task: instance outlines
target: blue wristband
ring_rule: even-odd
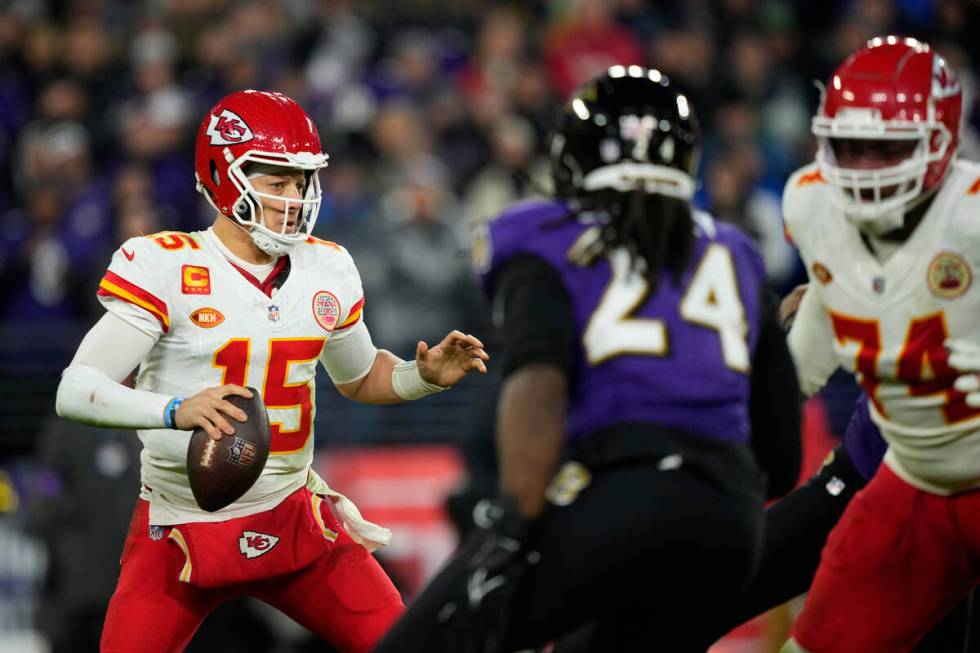
[[[165,426],[170,429],[176,429],[176,424],[175,420],[176,412],[183,400],[183,398],[173,398],[168,403],[165,408],[164,412]]]

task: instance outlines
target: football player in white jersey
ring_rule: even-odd
[[[404,608],[396,590],[369,552],[390,539],[389,531],[362,519],[353,503],[329,488],[312,470],[315,372],[319,360],[343,396],[372,404],[412,400],[452,386],[473,369],[484,373],[487,356],[478,338],[455,331],[431,349],[422,341],[412,362],[375,347],[361,317],[364,301],[359,274],[345,248],[310,236],[322,198],[316,173],[328,163],[313,122],[294,100],[277,93],[243,91],[225,97],[205,115],[197,136],[195,164],[198,188],[218,212],[212,228],[194,233],[167,232],[131,239],[117,250],[97,292],[107,312],[85,337],[58,387],[57,413],[85,423],[137,430],[143,443],[141,493],[123,552],[121,574],[103,629],[102,650],[125,653],[182,650],[209,611],[231,598],[248,594],[277,607],[341,651],[368,651]],[[261,477],[241,499],[214,513],[199,509],[189,488],[185,458],[191,430],[201,427],[215,439],[232,434],[244,413],[222,398],[230,394],[249,396],[248,385],[261,390],[272,428],[271,452]],[[119,384],[138,365],[140,373],[134,390]]]
[[[980,413],[954,385],[958,372],[949,351],[980,342],[976,319],[980,305],[980,289],[971,282],[980,260],[980,165],[956,160],[962,100],[959,82],[947,62],[927,45],[909,38],[881,37],[851,55],[832,76],[812,128],[820,144],[815,162],[790,177],[784,195],[784,215],[789,233],[805,261],[811,281],[788,339],[805,393],[815,393],[839,364],[854,373],[868,394],[872,416],[889,445],[882,467],[849,505],[828,540],[808,599],[785,651],[827,652],[907,651],[976,584],[980,573]]]

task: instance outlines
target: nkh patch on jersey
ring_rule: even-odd
[[[195,310],[190,314],[189,318],[193,323],[202,328],[213,328],[224,322],[224,315],[216,309],[209,307],[205,307]]]

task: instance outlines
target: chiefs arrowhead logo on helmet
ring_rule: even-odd
[[[937,98],[947,98],[955,96],[961,92],[959,81],[954,71],[945,61],[942,57],[937,54],[933,58],[932,81],[932,93]]]
[[[195,174],[198,190],[217,211],[239,224],[246,227],[257,246],[269,253],[279,256],[298,244],[305,242],[312,232],[322,199],[318,171],[326,166],[328,157],[324,152],[314,121],[293,99],[279,93],[245,90],[229,94],[211,108],[200,123],[195,142]],[[258,163],[299,170],[305,174],[306,188],[301,198],[288,200],[291,208],[300,208],[298,222],[284,221],[274,230],[265,223],[264,202],[281,203],[281,199],[267,194],[261,199],[249,178],[249,166]]]
[[[229,109],[224,109],[219,115],[212,114],[206,133],[210,138],[210,145],[232,145],[250,141],[253,137],[253,133],[243,119]]]

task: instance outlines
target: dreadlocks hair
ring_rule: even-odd
[[[664,272],[668,272],[673,283],[678,284],[691,259],[695,243],[691,205],[688,201],[659,194],[649,194],[641,183],[636,190],[626,193],[609,189],[595,191],[582,198],[582,207],[605,213],[607,218],[600,227],[601,250],[595,253],[604,256],[621,247],[626,249],[630,256],[633,268],[643,275],[650,286],[650,293],[655,294]]]

